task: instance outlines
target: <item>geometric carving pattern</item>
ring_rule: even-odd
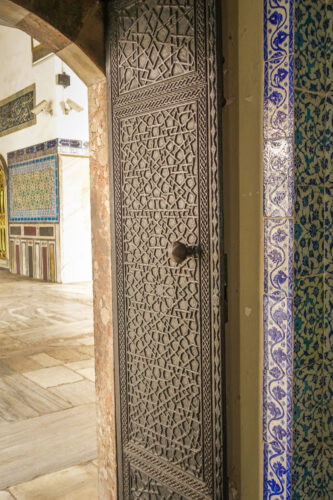
[[[150,500],[183,500],[183,497],[171,491],[154,479],[150,478],[145,474],[132,468],[131,473],[131,499]]]
[[[195,70],[194,6],[194,0],[144,0],[121,10],[119,15],[118,36],[119,93],[120,94],[188,73]]]
[[[167,254],[167,249],[173,241],[181,239],[191,245],[198,245],[198,178],[196,156],[197,147],[196,130],[196,103],[190,103],[179,106],[121,120],[121,155],[122,175],[125,294],[127,325],[129,436],[131,442],[141,446],[153,454],[160,456],[198,477],[202,475],[202,455],[200,351],[200,295],[197,259],[189,259],[181,266],[171,264]]]

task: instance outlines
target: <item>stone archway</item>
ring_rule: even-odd
[[[106,83],[104,71],[104,45],[103,12],[101,1],[87,0],[82,7],[82,1],[73,0],[69,6],[66,0],[51,1],[46,3],[29,0],[19,0],[15,2],[8,0],[0,0],[0,21],[7,26],[20,29],[50,48],[59,57],[75,71],[88,87],[89,107],[91,210],[93,268],[94,314],[97,407],[98,415],[99,475],[99,498],[116,498],[116,476],[114,406],[113,353],[111,277],[111,262],[109,176],[106,95]]]

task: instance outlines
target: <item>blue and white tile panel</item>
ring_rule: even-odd
[[[291,498],[291,448],[292,426],[292,374],[293,296],[293,165],[294,161],[293,132],[294,121],[293,70],[293,0],[264,0],[264,150],[263,196],[264,232],[264,273],[263,322],[264,344],[263,405],[264,477],[264,500],[287,500]]]
[[[14,151],[8,153],[7,155],[8,165],[20,162],[34,159],[38,157],[42,157],[53,154],[63,154],[85,156],[89,156],[89,142],[85,141],[68,139],[60,139],[58,138]]]

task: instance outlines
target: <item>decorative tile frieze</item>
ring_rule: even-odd
[[[53,154],[64,154],[84,156],[89,156],[89,142],[80,140],[60,139],[55,139],[14,151],[7,154],[8,165],[16,163],[20,161],[25,161]]]
[[[264,217],[291,217],[293,214],[293,190],[294,186],[293,173],[293,163],[294,159],[293,146],[293,138],[279,139],[264,142]]]
[[[292,405],[291,401],[292,387],[292,314],[293,304],[291,298],[287,298],[283,293],[277,293],[273,296],[264,295],[264,372],[263,395],[263,437],[265,444],[264,491],[264,498],[283,498],[288,498],[287,493],[290,488],[290,466]]]
[[[293,39],[292,35],[293,29],[293,1],[285,0],[265,0],[264,5],[264,59],[265,61],[282,57],[293,52]]]
[[[282,57],[265,63],[264,102],[264,136],[265,140],[292,137],[293,135],[293,55],[286,55]]]
[[[293,64],[293,0],[264,0],[264,58],[265,62],[264,85],[264,186],[263,194],[264,236],[264,307],[263,314],[264,350],[263,411],[264,468],[264,499],[286,500],[291,498],[291,443],[292,421],[292,371],[293,361],[292,346],[293,324],[293,262],[294,148],[294,87]]]
[[[291,499],[291,457],[289,453],[287,453],[286,449],[280,446],[277,442],[269,443],[271,444],[264,443],[264,489],[263,500],[270,500]]]
[[[289,219],[266,219],[264,222],[264,292],[272,296],[276,294],[279,296],[292,297],[293,271],[293,248],[292,244],[293,238],[293,221]]]

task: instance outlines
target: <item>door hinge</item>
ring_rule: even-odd
[[[228,321],[228,258],[227,254],[224,254],[223,278],[224,298],[223,306],[224,318],[224,322],[227,323]]]

